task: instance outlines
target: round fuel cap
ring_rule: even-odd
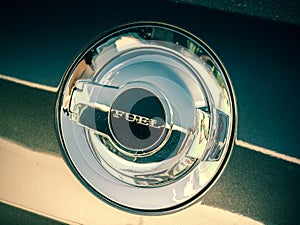
[[[235,97],[227,72],[216,55],[203,41],[186,31],[170,25],[151,22],[143,22],[124,25],[102,34],[82,50],[67,70],[62,80],[57,101],[56,116],[57,128],[65,160],[79,180],[95,195],[106,202],[120,209],[134,213],[152,215],[170,213],[184,208],[196,202],[214,184],[226,165],[234,142],[236,129],[236,114]]]

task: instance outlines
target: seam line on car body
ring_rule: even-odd
[[[40,216],[57,221],[58,222],[59,222],[72,225],[80,225],[80,223],[75,222],[51,215],[47,213],[44,213],[40,211],[34,209],[28,208],[30,207],[23,206],[19,204],[8,201],[4,199],[0,198],[0,202],[19,209],[26,211],[30,213],[33,213]]]
[[[58,91],[58,87],[54,87],[40,84],[24,80],[21,80],[21,79],[8,76],[0,74],[0,79],[2,79],[8,81],[9,81],[20,84],[30,87],[47,91],[52,92],[56,92]]]
[[[300,159],[293,157],[285,155],[274,150],[269,149],[252,144],[242,140],[236,140],[236,145],[245,148],[249,150],[252,150],[274,157],[290,162],[300,165]],[[40,84],[20,79],[0,74],[0,79],[1,79],[9,81],[23,85],[30,87],[47,91],[52,92],[57,92],[59,88]]]
[[[281,153],[278,153],[277,151],[265,148],[251,144],[242,140],[236,140],[236,145],[247,149],[256,151],[272,157],[279,158],[279,159],[294,163],[300,165],[300,159],[298,159],[294,157],[288,156]]]

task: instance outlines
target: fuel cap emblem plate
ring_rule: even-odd
[[[111,131],[116,140],[124,147],[137,151],[141,151],[154,150],[161,142],[162,136],[165,136],[165,123],[166,117],[164,108],[159,98],[149,91],[141,88],[132,88],[120,94],[112,104],[110,112],[110,125]]]

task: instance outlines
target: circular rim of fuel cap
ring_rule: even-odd
[[[216,182],[228,161],[236,137],[237,116],[235,95],[228,75],[223,65],[216,55],[203,41],[186,31],[171,25],[155,22],[139,22],[120,26],[102,34],[85,47],[73,61],[66,72],[60,85],[56,108],[56,127],[65,160],[76,176],[92,193],[109,204],[128,212],[145,215],[158,215],[171,213],[185,208],[198,201],[203,194]],[[129,96],[132,91],[132,99],[123,104],[123,97]],[[144,107],[149,104],[156,108],[151,113],[151,107]],[[124,133],[124,138],[121,132],[115,130],[119,127]],[[187,192],[189,184],[192,188]],[[140,97],[136,96],[140,90]],[[135,139],[137,143],[130,143]]]

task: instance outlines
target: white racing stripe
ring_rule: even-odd
[[[227,224],[260,225],[264,224],[255,219],[232,212],[225,209],[218,208],[199,203],[195,204],[184,210],[171,215],[151,216],[141,216],[121,211],[112,207],[100,200],[86,189],[74,176],[63,159],[46,153],[37,152],[7,140],[0,138],[0,178],[1,182],[0,189],[0,201],[50,218],[70,224],[76,224],[93,225],[97,224],[116,225],[139,225],[137,224],[166,225],[199,224],[212,225]]]
[[[30,87],[47,91],[52,92],[57,92],[58,90],[58,88],[56,87],[49,86],[36,83],[24,80],[23,80],[16,78],[8,76],[7,76],[0,74],[0,79],[2,79],[8,81],[9,81],[20,84]]]
[[[244,141],[240,140],[236,140],[236,145],[243,147],[247,149],[256,151],[264,154],[267,155],[278,158],[282,160],[283,160],[294,163],[300,165],[300,159],[298,159],[294,157],[288,156],[281,153],[279,153],[273,150],[268,149],[258,146],[254,145]]]

